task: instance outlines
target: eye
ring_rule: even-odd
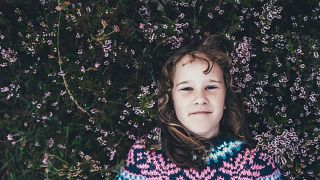
[[[183,87],[185,88],[181,88],[180,90],[185,91],[189,91],[194,90],[190,87]]]
[[[204,89],[208,90],[212,90],[217,88],[217,86],[211,85],[209,86],[208,86]]]

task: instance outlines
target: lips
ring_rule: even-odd
[[[203,115],[213,113],[209,111],[195,111],[197,112],[193,112],[188,115]]]

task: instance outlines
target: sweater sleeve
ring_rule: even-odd
[[[258,168],[260,171],[260,175],[258,179],[269,180],[277,180],[281,179],[281,175],[280,171],[276,166],[275,162],[274,162],[273,158],[266,153],[262,151],[258,151],[255,147],[254,151],[256,151],[255,162],[254,160],[255,164],[253,167],[254,168]]]
[[[136,180],[134,179],[141,180],[147,179],[146,177],[141,174],[141,166],[146,164],[145,151],[145,149],[144,140],[140,139],[138,139],[130,149],[127,157],[125,166],[121,167],[119,174],[114,178],[117,180],[126,180],[130,179]]]

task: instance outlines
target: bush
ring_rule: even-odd
[[[155,127],[157,82],[162,64],[171,53],[193,37],[203,37],[213,33],[221,33],[233,42],[234,48],[233,57],[235,85],[243,100],[253,137],[259,148],[267,151],[274,157],[285,178],[313,179],[320,176],[319,130],[320,116],[319,96],[320,78],[320,62],[319,57],[320,41],[320,3],[315,0],[300,1],[296,0],[288,1],[267,0],[205,1],[144,0],[136,1],[123,0],[65,1],[47,0],[33,1],[5,0],[0,2],[0,89],[0,148],[3,152],[0,156],[0,179],[54,179],[77,178],[90,179],[113,178],[123,163],[129,148],[137,136],[147,134],[150,139],[157,137],[159,131]]]

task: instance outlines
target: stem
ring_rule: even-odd
[[[65,158],[67,155],[67,151],[68,147],[67,149],[68,143],[69,131],[69,127],[67,127],[66,138],[66,142],[65,147],[66,145],[65,150]]]
[[[59,14],[58,18],[57,35],[57,48],[59,68],[60,72],[63,73],[62,64],[63,62],[61,58],[60,49],[60,26],[62,11],[60,11]],[[69,86],[65,77],[65,74],[62,74],[63,81],[65,88],[66,89],[71,100],[76,104],[77,108],[81,110],[83,112],[89,116],[91,115],[84,109],[84,108],[80,106],[76,99],[74,97],[72,93],[69,88]]]

